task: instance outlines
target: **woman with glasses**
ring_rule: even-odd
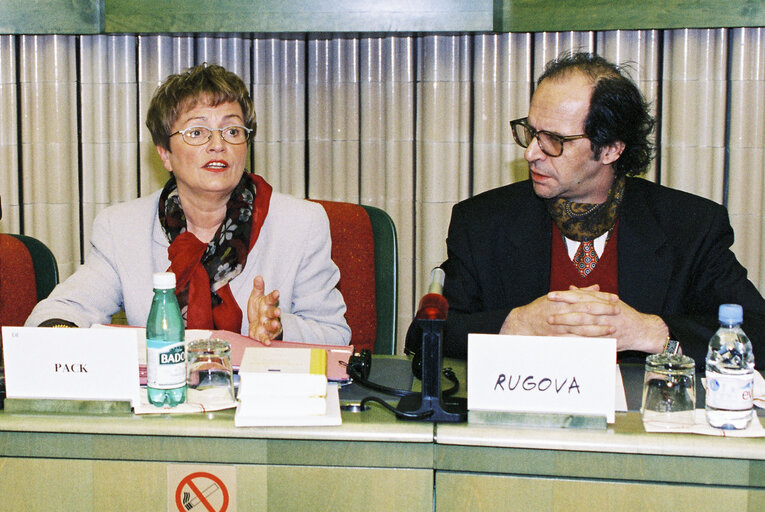
[[[160,157],[170,176],[162,191],[103,210],[94,222],[90,251],[84,265],[37,306],[27,320],[26,325],[87,327],[95,323],[108,323],[112,315],[124,308],[129,325],[145,326],[152,298],[152,273],[170,270],[176,274],[177,294],[188,329],[221,329],[242,333],[266,344],[275,339],[342,345],[350,342],[350,330],[344,318],[345,304],[337,287],[340,272],[332,261],[328,218],[320,205],[274,192],[266,181],[245,169],[249,141],[256,131],[254,104],[243,81],[235,74],[215,65],[198,65],[181,74],[169,76],[156,91],[150,103],[146,122]]]

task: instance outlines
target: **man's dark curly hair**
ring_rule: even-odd
[[[593,90],[588,114],[585,121],[585,133],[590,140],[595,159],[599,158],[602,148],[619,140],[626,145],[619,159],[613,165],[617,175],[635,176],[645,173],[653,156],[654,146],[649,137],[655,125],[655,120],[649,113],[649,106],[637,86],[621,67],[609,62],[597,54],[578,52],[563,55],[548,63],[538,81],[537,86],[547,79],[555,80],[576,72],[581,73],[593,81]]]

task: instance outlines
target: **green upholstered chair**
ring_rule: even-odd
[[[396,230],[393,220],[384,210],[368,205],[361,205],[368,213],[374,234],[375,246],[375,271],[376,283],[377,335],[374,350],[376,354],[395,354],[396,347],[397,305],[397,274],[398,270],[397,237]]]
[[[323,206],[328,215],[332,240],[332,258],[339,268],[341,275],[338,287],[343,294],[347,307],[346,318],[352,331],[351,342],[357,350],[367,348],[378,354],[395,354],[397,299],[397,242],[395,226],[390,216],[383,210],[372,206],[332,201],[315,201]]]

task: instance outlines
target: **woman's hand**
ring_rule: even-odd
[[[270,345],[271,340],[276,339],[282,334],[281,313],[278,307],[279,291],[275,289],[266,295],[265,292],[265,284],[262,276],[256,276],[253,281],[253,289],[248,300],[247,312],[249,325],[248,333],[249,337],[266,345]]]

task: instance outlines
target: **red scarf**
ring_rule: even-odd
[[[168,255],[171,263],[169,270],[176,274],[176,294],[188,287],[187,329],[226,330],[239,333],[241,329],[243,314],[232,293],[228,282],[216,291],[221,302],[213,307],[209,276],[201,260],[208,246],[187,230],[175,237],[168,249]],[[251,222],[251,231],[247,255],[256,242],[269,210],[272,188],[262,177],[250,173],[256,191]],[[242,268],[247,261],[244,254],[245,261],[241,261]]]

